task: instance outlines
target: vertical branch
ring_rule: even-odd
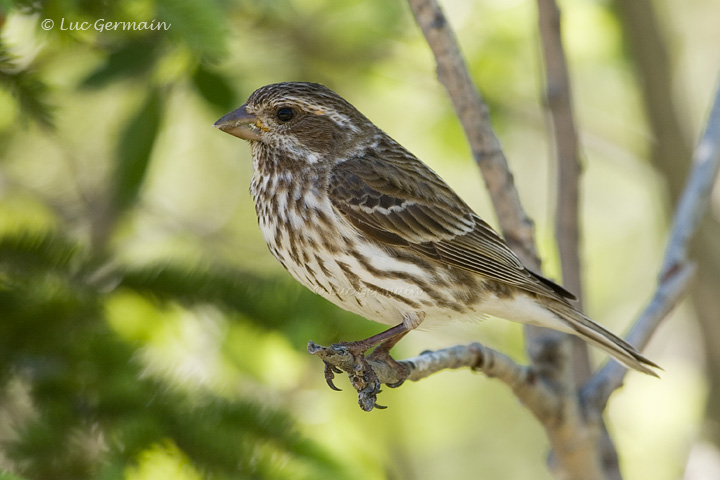
[[[454,34],[438,4],[433,0],[407,0],[422,31],[436,59],[438,79],[446,89],[466,135],[476,162],[481,170],[497,215],[500,228],[507,242],[528,267],[538,271],[540,264],[534,243],[534,225],[522,208],[517,191],[499,140],[492,128],[488,107],[471,79]]]
[[[691,174],[679,202],[675,216],[675,227],[672,232],[667,249],[667,253],[660,274],[661,278],[669,275],[686,261],[689,240],[698,228],[710,201],[711,194],[720,166],[720,82],[719,82],[705,131],[693,154]]]
[[[676,204],[682,191],[689,169],[688,160],[692,154],[692,146],[680,121],[681,115],[673,99],[675,95],[673,82],[672,67],[666,41],[663,37],[653,0],[635,0],[631,1],[615,0],[614,4],[623,27],[623,34],[632,56],[632,62],[638,82],[639,93],[643,96],[643,106],[652,138],[649,144],[652,162],[664,175],[669,193],[671,204]]]
[[[719,81],[704,133],[693,154],[693,167],[674,217],[673,225],[660,272],[657,290],[645,310],[633,326],[626,339],[641,348],[648,342],[651,336],[668,313],[686,294],[696,266],[687,261],[687,253],[690,240],[697,230],[706,211],[715,181],[720,170],[720,81]],[[583,389],[582,395],[588,404],[596,404],[600,409],[604,407],[613,391],[620,387],[627,371],[609,363],[593,377]]]
[[[445,86],[470,145],[473,155],[486,183],[505,240],[528,268],[540,273],[540,263],[534,241],[534,225],[523,209],[501,145],[491,125],[488,107],[473,83],[453,32],[436,0],[408,0],[411,9],[436,59],[438,80]],[[526,339],[526,349],[532,361],[555,369],[560,365],[552,361],[563,356],[553,351],[561,347],[568,336],[558,332],[527,325],[524,328]]]
[[[580,261],[578,251],[579,237],[578,226],[580,162],[578,156],[578,138],[572,106],[570,81],[561,36],[560,11],[554,0],[538,0],[539,31],[542,41],[546,75],[546,99],[553,127],[555,151],[557,159],[558,185],[555,230],[562,263],[563,284],[581,299]]]
[[[451,28],[436,0],[407,0],[436,60],[438,78],[447,90],[488,188],[505,239],[529,268],[539,271],[540,263],[535,250],[533,225],[523,210],[499,141],[492,129],[487,106],[473,84]],[[603,479],[604,475],[597,446],[597,423],[589,424],[578,402],[575,383],[569,364],[567,334],[525,325],[526,347],[539,382],[551,384],[560,406],[551,416],[537,416],[545,428],[552,445],[552,468],[560,478]]]
[[[677,89],[673,82],[672,67],[667,38],[663,33],[655,7],[658,3],[651,0],[637,0],[629,1],[615,0],[613,4],[617,10],[622,24],[623,35],[631,53],[636,78],[643,96],[643,104],[652,139],[649,143],[653,165],[663,177],[673,205],[678,203],[688,172],[692,151],[685,122],[681,122],[682,105],[674,101]],[[717,313],[720,309],[720,259],[717,253],[717,240],[720,236],[720,219],[716,216],[706,215],[693,243],[693,255],[697,260],[697,272],[694,287],[690,292],[695,315],[703,332],[701,336],[709,385],[708,398],[720,398],[720,349],[716,349],[716,339],[720,337],[720,324],[717,320]],[[720,402],[708,402],[706,406],[706,421],[708,425],[720,424]],[[720,448],[720,435],[711,435],[710,440]]]
[[[557,165],[557,194],[555,216],[555,234],[561,261],[563,285],[578,297],[578,308],[582,310],[582,295],[581,268],[579,252],[579,182],[581,171],[579,156],[578,136],[574,118],[569,77],[561,35],[561,13],[555,0],[538,0],[539,31],[542,42],[546,76],[546,100],[551,119]],[[572,362],[577,383],[581,383],[588,379],[591,373],[587,345],[579,339],[573,337],[573,357]]]

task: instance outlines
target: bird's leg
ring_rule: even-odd
[[[363,340],[335,344],[330,348],[341,348],[351,354],[354,362],[353,371],[349,375],[352,384],[358,393],[359,404],[363,410],[370,411],[373,407],[386,408],[376,404],[376,397],[381,385],[376,373],[370,365],[367,360],[379,361],[387,365],[395,371],[400,380],[387,386],[394,388],[399,387],[405,380],[409,374],[409,368],[393,359],[389,352],[409,331],[417,327],[424,320],[424,312],[411,312],[403,314],[403,322],[387,330]],[[335,366],[325,362],[325,380],[331,388],[337,390],[332,381],[336,373],[340,373]],[[366,357],[366,352],[375,346],[374,351]]]
[[[375,360],[380,360],[392,367],[400,378],[400,380],[394,383],[387,383],[388,387],[393,388],[397,388],[403,384],[410,372],[408,367],[396,361],[389,353],[392,347],[398,343],[409,331],[418,327],[423,321],[425,316],[424,312],[405,312],[403,315],[403,323],[394,328],[402,326],[404,328],[399,328],[388,338],[382,341],[369,356],[368,359]],[[388,332],[392,329],[382,333]]]
[[[379,344],[367,358],[367,360],[379,360],[391,366],[397,373],[400,378],[400,380],[394,383],[387,383],[387,386],[391,388],[396,388],[402,385],[405,381],[410,372],[408,367],[398,362],[390,355],[390,351],[410,330],[405,331],[397,334]]]
[[[368,384],[377,385],[377,390],[379,390],[379,382],[375,373],[369,365],[365,357],[365,353],[370,349],[377,346],[376,350],[381,349],[376,356],[374,351],[369,358],[375,358],[383,360],[391,359],[391,363],[398,364],[390,356],[388,352],[401,338],[409,332],[410,328],[403,322],[380,333],[359,341],[345,342],[339,342],[331,346],[331,348],[345,348],[353,357],[355,362],[354,375],[358,380],[364,378]],[[338,373],[337,368],[326,362],[325,367],[325,379],[331,389],[338,390],[333,383],[334,374]],[[365,387],[361,386],[361,390]]]

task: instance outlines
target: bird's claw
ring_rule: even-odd
[[[358,392],[358,403],[364,411],[370,411],[375,408],[383,409],[388,407],[376,403],[377,396],[380,392],[381,384],[377,374],[368,360],[390,366],[397,374],[396,378],[401,378],[396,382],[386,384],[391,388],[396,388],[403,384],[409,373],[409,367],[394,360],[384,348],[376,349],[366,357],[367,346],[354,342],[341,342],[326,348],[309,341],[308,350],[311,354],[320,354],[324,364],[324,376],[327,384],[332,390],[341,391],[334,383],[335,376],[345,370],[353,387]],[[342,370],[337,366],[335,361],[331,360],[334,356],[350,354],[352,363],[343,365]]]
[[[358,403],[363,410],[368,412],[375,408],[383,409],[388,407],[376,404],[377,396],[380,392],[381,383],[378,379],[376,373],[363,357],[362,364],[356,364],[355,372],[349,375],[352,384],[358,393]]]
[[[342,373],[342,371],[333,365],[326,361],[324,361],[325,367],[324,374],[326,383],[332,390],[337,391],[341,391],[341,389],[335,386],[333,380],[336,373]]]
[[[381,384],[375,372],[366,359],[363,351],[350,348],[354,361],[353,371],[348,373],[349,378],[353,387],[358,393],[358,403],[363,410],[368,412],[375,408],[387,408],[376,403],[377,395],[380,391]]]
[[[396,388],[400,387],[404,383],[406,379],[404,378],[397,382],[391,383],[387,383],[386,385],[390,388]]]

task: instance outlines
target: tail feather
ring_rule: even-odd
[[[570,305],[554,304],[546,307],[567,323],[570,332],[592,345],[606,352],[622,364],[628,367],[652,376],[659,377],[654,369],[663,369],[640,353],[636,348],[626,341],[599,324],[575,310]]]

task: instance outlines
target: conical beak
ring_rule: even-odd
[[[247,112],[244,104],[242,106],[224,116],[215,122],[213,126],[224,132],[245,140],[260,141],[260,135],[256,125],[257,117]]]

